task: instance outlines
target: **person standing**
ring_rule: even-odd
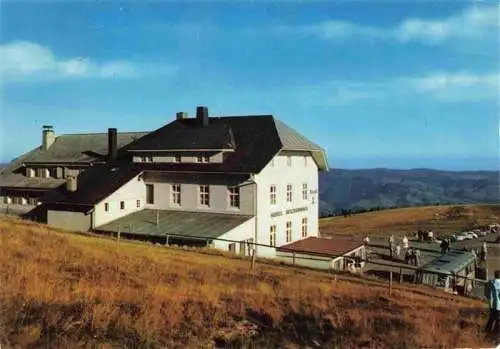
[[[393,258],[394,242],[394,237],[392,234],[389,238],[389,244],[390,256],[391,260]]]
[[[409,247],[409,243],[408,238],[404,235],[402,240],[402,244],[403,252],[407,250]]]
[[[367,245],[368,247],[370,240],[368,236],[366,236],[363,240],[363,241],[366,247]]]
[[[421,262],[420,260],[421,256],[421,253],[419,249],[417,249],[416,248],[414,257],[415,259],[415,266],[419,267]]]
[[[489,317],[486,326],[486,333],[492,333],[496,335],[500,335],[500,320],[499,316],[500,310],[500,270],[496,270],[494,274],[494,279],[489,281],[485,286],[484,293],[486,299],[487,299],[489,307]]]

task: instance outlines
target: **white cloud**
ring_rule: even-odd
[[[499,19],[498,6],[482,6],[470,7],[455,15],[447,18],[436,20],[430,20],[414,18],[403,21],[394,31],[395,37],[403,41],[420,41],[433,44],[441,42],[450,39],[458,38],[467,39],[483,39],[489,37],[498,37],[499,24]]]
[[[474,100],[497,99],[500,97],[499,89],[500,85],[499,81],[500,77],[499,73],[475,74],[464,71],[453,73],[439,72],[430,74],[426,76],[418,78],[412,78],[405,80],[409,87],[418,92],[431,95],[435,98],[451,101],[469,101]]]
[[[478,74],[463,71],[461,72],[439,72],[417,77],[413,76],[367,82],[355,81],[338,81],[299,87],[290,92],[292,96],[307,105],[324,106],[341,106],[373,100],[383,101],[396,99],[401,100],[406,100],[413,97],[418,99],[435,100],[440,102],[453,103],[483,101],[496,101],[500,95],[500,77],[498,73]]]
[[[372,39],[393,40],[404,42],[416,41],[428,44],[436,44],[451,39],[498,39],[498,32],[500,28],[498,6],[492,5],[480,5],[467,8],[460,12],[446,18],[436,19],[409,18],[392,27],[381,27],[367,26],[347,21],[331,20],[309,25],[297,26],[280,26],[274,28],[274,32],[279,33],[315,36],[330,40],[345,40],[357,37]]]
[[[52,51],[48,48],[35,43],[29,42],[19,41],[6,44],[0,46],[0,75],[3,81],[11,82],[28,81],[48,81],[66,79],[86,79],[135,78],[154,74],[169,75],[175,73],[176,68],[164,65],[146,65],[142,66],[128,61],[112,61],[98,62],[86,57],[78,57],[65,59],[56,57]]]

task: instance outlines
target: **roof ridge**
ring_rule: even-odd
[[[107,132],[90,132],[86,133],[65,133],[58,136],[57,137],[65,136],[69,136],[88,135],[106,135],[109,133]],[[117,132],[118,136],[120,134],[130,134],[145,133],[149,133],[153,131],[127,131],[125,132]]]

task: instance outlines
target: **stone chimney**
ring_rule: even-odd
[[[204,127],[209,125],[209,119],[208,108],[204,106],[199,106],[197,107],[196,118],[197,120],[199,125]]]
[[[75,176],[68,176],[67,179],[66,183],[66,187],[67,191],[72,192],[78,191],[77,190],[77,177]]]
[[[117,129],[115,128],[109,128],[108,131],[108,160],[113,161],[111,160],[116,160],[117,156]]]
[[[177,112],[176,115],[176,120],[179,120],[186,119],[188,116],[187,112]]]
[[[51,145],[55,142],[55,133],[53,129],[53,126],[49,125],[43,125],[42,138],[42,149],[45,150],[49,149]]]

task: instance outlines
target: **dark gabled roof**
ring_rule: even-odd
[[[191,118],[176,120],[170,123],[132,143],[123,149],[134,152],[141,151],[215,150],[230,149],[223,163],[202,165],[196,164],[149,164],[139,165],[146,169],[154,169],[160,166],[166,170],[224,172],[234,172],[259,173],[280,150],[293,150],[310,151],[322,170],[326,162],[323,150],[319,147],[271,115],[253,115],[245,116],[210,117],[208,126],[201,126],[197,118]]]
[[[177,120],[162,127],[152,132],[147,136],[129,145],[126,149],[131,150],[181,150],[234,149],[235,145],[234,138],[229,123],[215,122],[214,118],[210,118],[210,124],[204,127],[199,125],[195,118],[187,119]]]
[[[128,163],[108,163],[106,164],[95,165],[80,173],[77,179],[77,190],[73,192],[68,191],[65,184],[46,194],[42,201],[49,203],[55,204],[60,203],[73,203],[93,205],[96,204],[114,192],[134,177],[141,173],[136,170]]]
[[[155,236],[165,236],[167,234],[184,236],[184,239],[193,239],[200,238],[205,239],[216,238],[231,230],[243,223],[252,218],[252,216],[232,214],[180,211],[144,209],[100,226],[96,227],[94,230],[108,232],[117,232],[120,228],[120,232],[140,235]],[[159,224],[156,226],[156,216],[157,212],[159,217]]]
[[[343,255],[356,249],[364,245],[361,241],[355,238],[345,237],[319,238],[317,237],[308,237],[308,238],[291,243],[277,248],[279,252],[310,254],[321,256],[336,257]]]
[[[91,134],[67,134],[56,137],[55,141],[46,151],[38,147],[25,154],[15,159],[5,168],[0,171],[0,187],[35,188],[42,188],[49,189],[57,187],[66,181],[63,179],[28,177],[20,173],[17,173],[24,164],[30,164],[59,163],[63,164],[80,163],[85,163],[89,164],[96,161],[103,161],[108,151],[108,133],[93,133]],[[126,132],[117,134],[117,145],[119,149],[133,141],[147,134],[147,132]]]
[[[48,163],[59,162],[63,163],[82,162],[90,162],[98,160],[104,160],[108,152],[108,133],[89,133],[87,134],[66,134],[56,137],[55,141],[47,150],[43,150],[40,146],[36,148],[25,155],[22,160],[23,163]],[[117,134],[117,145],[118,149],[146,135],[149,132],[122,132]]]

